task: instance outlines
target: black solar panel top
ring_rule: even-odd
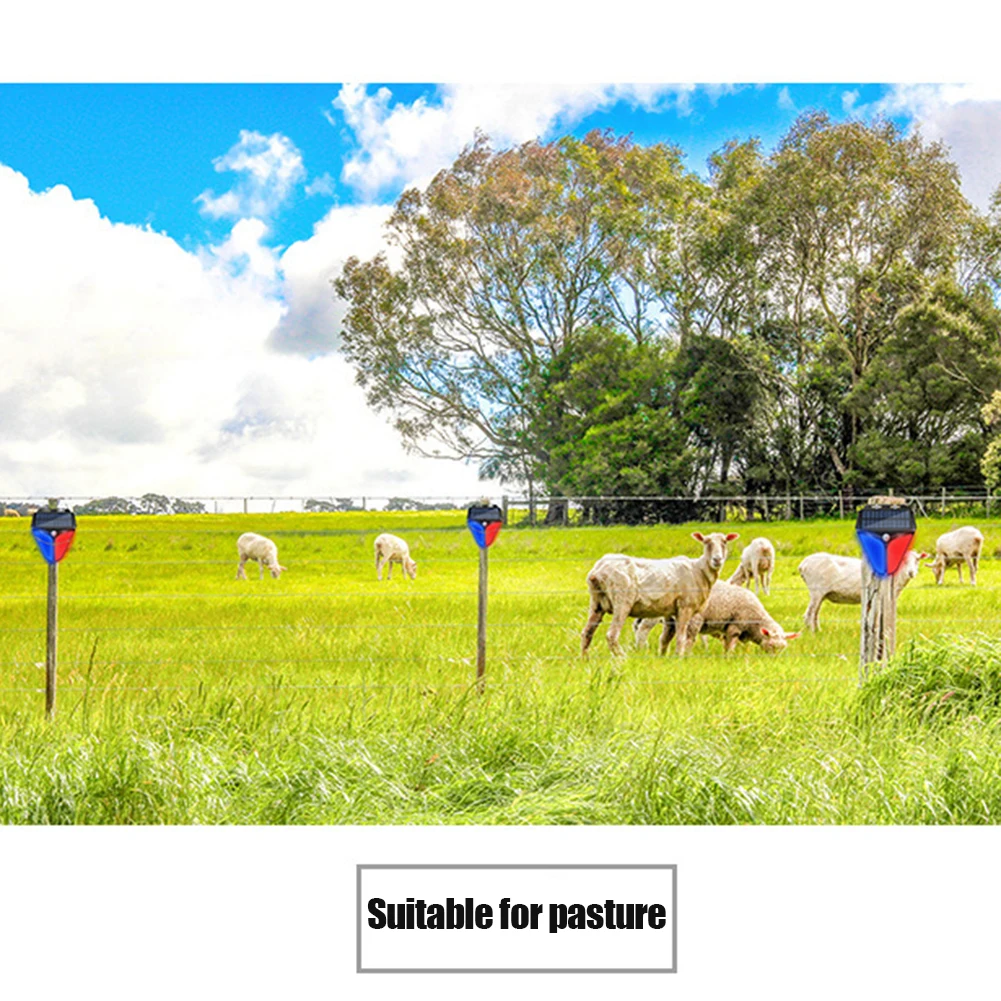
[[[485,523],[499,522],[503,520],[503,514],[500,508],[496,505],[484,506],[478,506],[474,505],[469,508],[467,514],[467,520]]]
[[[39,510],[34,513],[32,519],[32,529],[38,528],[48,531],[75,530],[76,526],[75,514],[69,510]]]
[[[856,529],[880,534],[887,533],[912,533],[916,531],[916,521],[914,513],[910,507],[901,505],[893,506],[868,506],[861,509],[858,513],[856,524]]]

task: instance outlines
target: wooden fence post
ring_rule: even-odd
[[[46,717],[51,720],[55,713],[57,660],[57,642],[58,562],[48,564],[47,628],[46,665]]]
[[[869,676],[871,668],[885,665],[895,653],[896,608],[898,593],[894,576],[903,566],[903,552],[895,545],[895,555],[891,558],[891,547],[903,537],[907,539],[905,545],[909,547],[916,528],[914,515],[904,499],[891,496],[872,496],[857,517],[856,531],[863,549],[859,684],[863,684]],[[871,560],[887,572],[885,577],[875,573]]]
[[[859,677],[860,686],[869,677],[870,666],[886,664],[895,651],[896,597],[893,576],[879,578],[866,561],[862,560],[862,608]]]
[[[486,657],[487,598],[488,578],[488,550],[485,546],[479,550],[478,624],[477,629],[477,691],[482,694],[484,687],[484,681]]]

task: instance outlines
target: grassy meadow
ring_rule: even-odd
[[[475,692],[477,552],[459,512],[80,517],[75,546],[60,567],[59,679],[56,720],[44,721],[45,569],[24,519],[0,519],[0,638],[0,823],[320,823],[383,824],[994,823],[1001,815],[1001,647],[996,625],[1001,604],[1001,523],[974,519],[921,519],[917,544],[933,550],[936,535],[964,523],[979,524],[986,538],[978,588],[959,587],[954,569],[940,588],[927,569],[903,592],[898,609],[898,659],[890,671],[858,690],[858,606],[822,606],[820,634],[806,634],[774,658],[749,645],[726,657],[717,639],[681,660],[656,655],[656,642],[618,662],[610,656],[601,626],[586,662],[577,653],[587,608],[586,571],[606,551],[651,556],[700,553],[688,526],[506,529],[491,551],[487,687]],[[767,607],[787,630],[799,629],[808,598],[795,567],[811,551],[858,554],[850,521],[730,525],[742,534],[723,573],[730,575],[743,544],[762,533],[776,542],[778,562]],[[273,537],[288,571],[277,581],[248,563],[248,581],[236,580],[236,537],[248,529]],[[418,566],[417,581],[374,579],[374,535],[387,530],[407,537]]]

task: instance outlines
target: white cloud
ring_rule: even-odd
[[[245,218],[237,221],[222,244],[212,246],[202,251],[201,256],[208,266],[218,264],[234,277],[243,276],[251,280],[258,280],[261,291],[274,291],[277,274],[276,254],[265,242],[269,232],[267,225],[261,219]]]
[[[268,349],[268,337],[282,317],[283,305],[272,293],[274,262],[261,247],[263,224],[247,219],[216,252],[190,253],[162,233],[107,221],[91,201],[76,199],[64,185],[36,194],[21,174],[0,165],[0,216],[5,222],[0,248],[0,427],[0,480],[5,496],[129,495],[152,491],[175,495],[286,494],[348,495],[409,493],[473,495],[479,491],[474,470],[458,465],[407,457],[386,420],[370,411],[348,365],[337,353],[313,360]]]
[[[268,218],[286,201],[296,184],[306,178],[301,153],[290,140],[278,132],[268,137],[255,131],[241,130],[239,140],[226,154],[213,161],[217,172],[234,171],[238,176],[233,188],[218,196],[208,189],[195,199],[201,204],[201,212],[213,218]]]
[[[343,307],[335,298],[331,282],[340,272],[343,264],[351,255],[368,260],[384,248],[383,227],[391,212],[391,206],[370,205],[335,207],[314,228],[313,237],[290,246],[282,256],[283,296],[288,309],[269,338],[269,345],[277,352],[316,356],[332,352],[337,346],[337,337],[343,315]]]
[[[326,196],[332,196],[335,191],[335,180],[329,173],[325,173],[315,178],[304,188],[304,193],[310,197],[317,195]]]
[[[944,141],[950,148],[952,157],[960,168],[964,192],[971,201],[982,209],[986,207],[991,195],[1001,181],[1001,84],[995,83],[938,85],[930,84],[896,85],[887,95],[868,109],[878,113],[909,116],[925,138]]]
[[[434,101],[422,97],[409,104],[394,102],[389,87],[370,94],[363,85],[344,85],[333,103],[353,135],[357,148],[344,165],[342,179],[369,197],[390,186],[399,187],[429,179],[438,170],[447,165],[472,138],[476,129],[486,132],[499,145],[521,143],[545,135],[557,125],[568,126],[592,112],[622,101],[649,109],[673,105],[684,113],[693,85],[517,84],[454,84],[439,88]],[[333,124],[340,124],[335,114],[329,116]]]
[[[796,107],[789,90],[788,86],[783,86],[778,93],[777,104],[780,109],[788,111],[794,111]]]

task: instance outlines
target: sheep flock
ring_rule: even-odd
[[[761,599],[770,595],[777,548],[768,538],[756,537],[743,547],[734,572],[726,580],[720,576],[738,532],[694,532],[690,536],[703,547],[701,554],[646,558],[611,552],[599,558],[585,578],[589,596],[588,616],[581,636],[581,655],[586,657],[596,630],[606,615],[611,616],[605,639],[613,656],[625,656],[619,637],[628,619],[633,619],[634,646],[644,648],[652,631],[660,626],[659,652],[665,654],[673,641],[678,657],[688,653],[699,635],[719,637],[727,654],[741,643],[753,643],[769,654],[781,653],[801,632],[787,632],[767,610]],[[801,561],[797,569],[809,596],[803,622],[810,632],[820,630],[820,609],[825,601],[835,604],[861,604],[863,568],[861,559],[817,551]],[[964,565],[968,568],[970,586],[974,586],[984,539],[982,533],[970,525],[940,535],[932,561],[929,553],[909,550],[893,579],[896,596],[919,574],[921,566],[931,567],[937,584],[942,584],[948,567],[956,567],[962,585]],[[417,564],[405,539],[384,532],[374,539],[376,580],[391,580],[393,564],[399,564],[406,581],[416,581]],[[279,563],[276,543],[261,535],[246,531],[237,539],[238,560],[237,579],[246,579],[245,563],[256,561],[261,579],[266,568],[275,579],[287,568]]]

